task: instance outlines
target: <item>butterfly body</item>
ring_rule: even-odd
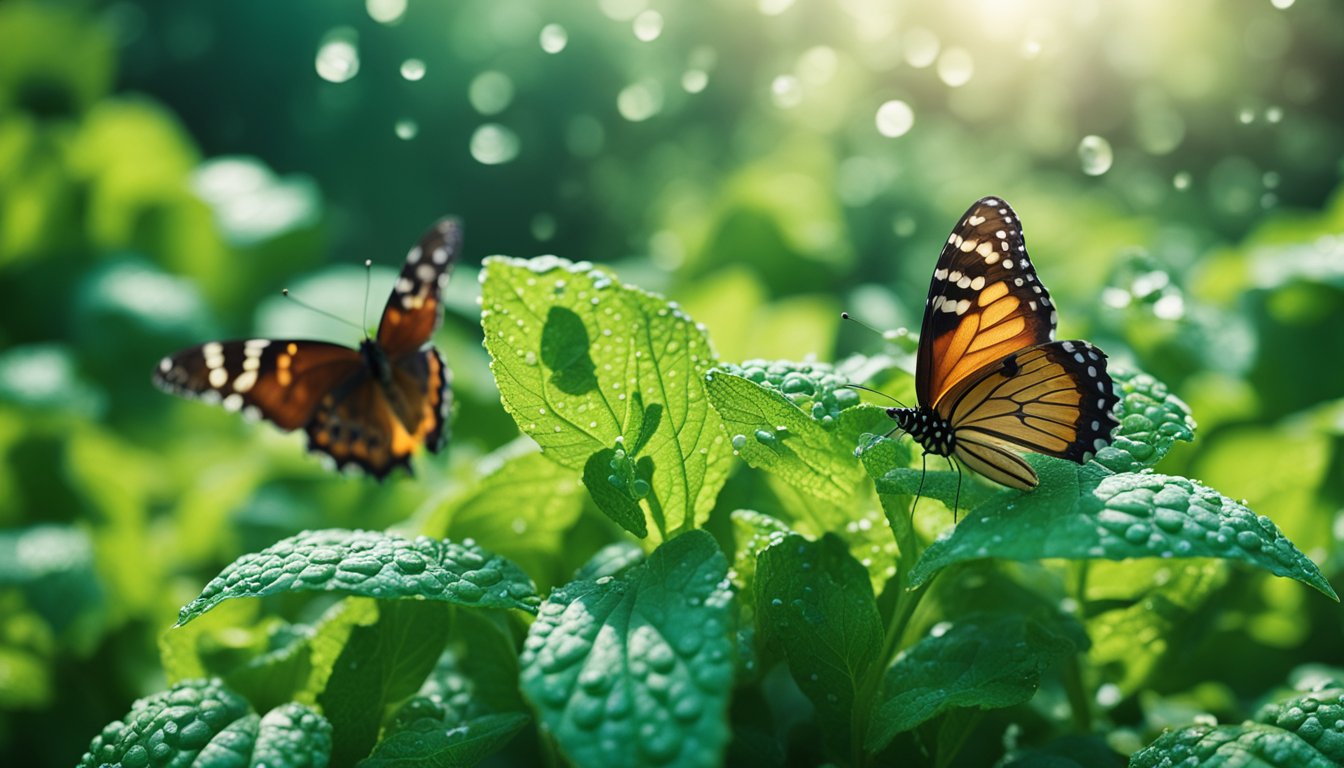
[[[451,399],[449,370],[429,341],[441,318],[439,295],[461,245],[460,225],[451,218],[436,223],[411,250],[386,305],[375,337],[364,339],[357,348],[319,341],[256,339],[208,342],[164,358],[155,372],[154,383],[170,393],[222,404],[225,408],[271,421],[283,431],[305,429],[310,450],[327,456],[340,468],[353,465],[380,479],[399,465],[409,470],[409,457],[422,445],[435,452],[444,444]]]
[[[954,457],[980,474],[998,483],[1025,490],[1039,483],[1036,472],[1021,456],[1030,451],[1083,463],[1108,442],[1117,421],[1112,411],[1118,400],[1106,368],[1106,355],[1085,340],[1053,341],[1057,313],[1028,256],[1021,227],[1014,211],[998,197],[985,197],[970,207],[950,234],[933,273],[925,309],[916,366],[917,408],[889,408],[886,413],[930,454]]]

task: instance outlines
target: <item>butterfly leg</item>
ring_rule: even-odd
[[[950,468],[955,468],[958,478],[954,504],[953,508],[954,516],[954,525],[957,521],[959,510],[959,502],[960,488],[962,480],[962,473],[960,463],[953,460],[952,455],[945,456],[949,464]]]
[[[918,502],[922,496],[922,489],[927,471],[927,453],[922,453],[922,463],[921,478],[914,501],[912,504],[910,512],[910,521],[913,530],[913,520]]]

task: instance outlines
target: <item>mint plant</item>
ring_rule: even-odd
[[[237,559],[185,607],[161,645],[172,688],[144,699],[94,740],[81,765],[158,763],[371,766],[467,766],[495,754],[503,762],[619,766],[706,766],[745,760],[829,761],[840,765],[955,764],[996,711],[1021,711],[1034,723],[1037,746],[1007,745],[1004,765],[1123,763],[1123,740],[1104,738],[1093,701],[1133,693],[1161,650],[1136,646],[1171,629],[1225,583],[1228,563],[1299,581],[1337,601],[1321,571],[1266,517],[1196,481],[1153,470],[1177,442],[1195,439],[1188,407],[1146,373],[1117,370],[1120,426],[1111,444],[1085,465],[1032,455],[1041,487],[1024,494],[916,461],[911,443],[882,437],[890,420],[844,385],[882,377],[900,387],[907,376],[885,358],[845,363],[717,360],[705,329],[671,303],[590,264],[492,257],[482,271],[482,327],[503,406],[541,453],[516,443],[498,451],[478,480],[415,520],[423,536],[335,529],[306,532]],[[1335,765],[1341,758],[1341,683],[1329,680],[1265,703],[1255,719],[1238,725],[1194,723],[1132,748],[1134,765]],[[554,573],[567,546],[596,552],[573,574]]]

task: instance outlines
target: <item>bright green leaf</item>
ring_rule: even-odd
[[[580,471],[592,455],[622,441],[651,463],[647,504],[659,531],[668,533],[697,525],[709,512],[728,473],[730,449],[716,415],[707,403],[702,376],[715,362],[705,334],[691,319],[661,297],[616,282],[611,276],[587,264],[546,257],[529,261],[491,257],[484,266],[482,326],[503,403],[524,433],[536,440],[553,460]]]
[[[522,658],[522,689],[539,713],[543,726],[576,765],[629,766],[700,766],[718,763],[729,736],[725,715],[733,682],[732,591],[727,578],[727,561],[709,534],[692,530],[656,548],[646,562],[609,576],[573,581],[555,590],[543,605],[529,633]]]
[[[1248,723],[1240,725],[1206,726],[1198,725],[1166,733],[1131,757],[1130,768],[1164,768],[1177,765],[1190,768],[1337,768],[1338,763],[1330,759],[1292,732],[1261,724]]]
[[[879,753],[894,737],[954,708],[994,709],[1013,706],[1030,700],[1038,687],[1041,674],[1059,658],[1078,650],[1078,639],[1057,627],[1023,615],[980,613],[936,625],[928,635],[901,653],[886,673],[879,705],[874,709],[865,747],[871,753]]]
[[[931,544],[912,573],[912,584],[921,584],[937,571],[953,563],[988,557],[1021,560],[1052,558],[1083,559],[1090,558],[1121,559],[1151,557],[1208,557],[1240,561],[1312,586],[1333,599],[1337,596],[1316,565],[1279,532],[1272,521],[1196,482],[1184,478],[1142,473],[1109,474],[1061,460],[1032,456],[1032,462],[1041,477],[1041,487],[1030,493],[1008,492],[997,495],[968,515],[949,535]]]
[[[873,665],[882,663],[883,628],[867,571],[851,557],[843,540],[831,533],[816,542],[794,535],[763,551],[757,558],[755,598],[759,613],[758,626],[763,644],[782,652],[799,687],[816,706],[819,724],[834,744],[848,744],[853,723],[855,700]]]
[[[334,529],[304,532],[281,541],[260,552],[243,555],[208,584],[201,595],[181,610],[177,624],[185,624],[227,598],[256,597],[294,591],[335,591],[384,599],[417,597],[485,608],[514,608],[533,612],[536,598],[531,580],[514,564],[474,546],[422,537],[411,540],[381,532]]]

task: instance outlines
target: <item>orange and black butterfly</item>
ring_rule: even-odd
[[[926,303],[916,362],[917,408],[888,408],[887,414],[929,453],[954,457],[980,474],[1003,485],[1025,490],[1038,486],[1038,476],[1021,454],[1035,452],[1083,463],[1107,443],[1118,422],[1112,412],[1119,399],[1106,369],[1106,354],[1086,341],[1053,341],[1057,314],[1028,256],[1021,227],[1015,212],[1001,198],[985,197],[971,206],[953,229],[935,267]]]
[[[310,450],[330,456],[338,468],[354,465],[382,480],[397,465],[410,470],[410,456],[422,444],[437,453],[446,439],[451,375],[437,350],[428,344],[442,317],[440,295],[461,248],[461,228],[456,219],[444,219],[433,225],[411,249],[382,314],[376,337],[364,339],[358,349],[319,341],[258,339],[211,342],[183,350],[160,361],[152,380],[166,392],[223,404],[227,409],[267,419],[285,431],[304,428]]]

